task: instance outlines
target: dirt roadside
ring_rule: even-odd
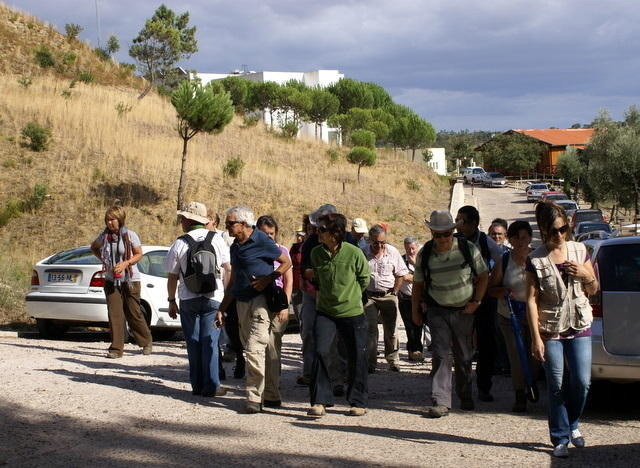
[[[304,416],[308,407],[307,389],[294,384],[300,365],[300,340],[298,334],[285,335],[283,354],[283,408],[254,415],[242,414],[244,395],[242,381],[230,379],[224,382],[231,392],[225,397],[210,399],[192,396],[188,383],[186,351],[181,341],[157,343],[152,356],[142,356],[134,345],[128,345],[124,359],[112,361],[104,358],[104,333],[62,341],[48,341],[35,338],[0,338],[0,466],[219,466],[224,465],[283,466],[546,466],[558,462],[550,458],[544,401],[532,406],[529,414],[520,417],[509,412],[512,401],[509,377],[495,377],[495,403],[477,403],[476,412],[462,412],[455,407],[450,415],[437,421],[421,417],[428,389],[429,360],[420,365],[403,361],[400,375],[382,370],[370,377],[370,411],[362,418],[347,417],[344,398],[339,400],[323,419],[315,421]],[[640,458],[640,413],[636,397],[629,396],[630,407],[622,403],[611,409],[608,403],[587,412],[582,428],[589,446],[583,450],[571,449],[571,458],[562,466],[629,466]]]

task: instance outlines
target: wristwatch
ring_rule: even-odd
[[[176,299],[174,298],[167,298],[167,300],[169,303],[174,302],[176,302]]]

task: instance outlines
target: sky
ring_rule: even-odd
[[[338,69],[349,78],[378,83],[389,91],[395,102],[409,106],[439,130],[477,130],[502,131],[513,128],[567,128],[576,123],[589,124],[603,108],[619,121],[631,105],[640,105],[640,2],[636,0],[465,0],[168,0],[163,3],[177,13],[190,12],[190,25],[195,25],[199,51],[179,65],[205,73],[223,73],[242,68],[258,71],[309,71],[319,69]],[[63,32],[66,23],[80,24],[84,29],[79,38],[98,46],[98,18],[102,46],[112,33],[120,40],[121,50],[116,56],[120,61],[133,62],[127,53],[131,42],[161,2],[140,0],[2,0],[8,4],[52,24]]]

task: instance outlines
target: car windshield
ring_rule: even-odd
[[[587,212],[577,212],[575,215],[575,222],[576,224],[583,221],[601,221],[602,219],[602,213],[599,211],[591,211]]]
[[[558,204],[564,208],[566,210],[573,210],[577,209],[577,205],[573,202],[568,202],[558,201],[557,204]]]
[[[45,262],[47,264],[101,264],[100,260],[96,257],[93,254],[88,246],[81,247],[60,252],[54,255]]]
[[[478,168],[477,169],[473,169],[473,173],[475,174],[484,173],[484,169]]]
[[[566,195],[564,194],[550,194],[546,196],[546,199],[551,200],[561,200],[566,198]]]
[[[493,178],[502,178],[504,177],[501,173],[493,172],[495,173],[490,173],[490,176]]]
[[[594,231],[599,230],[603,230],[611,233],[611,228],[609,224],[604,222],[600,223],[595,223],[583,222],[578,227],[578,234],[582,233]]]
[[[530,187],[531,190],[548,190],[548,187],[544,184],[535,184]]]
[[[602,291],[629,291],[640,292],[640,244],[622,244],[620,245],[610,245],[602,246],[598,253],[598,268]]]

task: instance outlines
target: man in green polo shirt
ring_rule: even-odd
[[[473,348],[472,339],[474,314],[484,296],[488,281],[488,271],[479,250],[471,243],[463,239],[454,239],[453,235],[455,224],[448,210],[436,210],[431,213],[430,221],[424,221],[431,231],[432,239],[417,253],[412,294],[412,320],[419,326],[424,320],[421,310],[421,301],[426,302],[426,318],[432,334],[432,352],[433,360],[431,400],[433,405],[427,408],[426,417],[438,418],[447,415],[452,405],[451,390],[452,350],[456,371],[456,392],[461,401],[461,410],[474,410],[474,404],[472,394],[472,362]],[[422,258],[425,251],[429,252],[428,258]],[[422,267],[425,261],[427,268]]]
[[[362,303],[362,293],[369,283],[370,272],[368,263],[361,249],[345,241],[347,220],[342,214],[330,213],[320,216],[318,222],[318,238],[321,244],[311,250],[311,267],[303,272],[305,279],[316,281],[319,285],[314,332],[315,349],[310,388],[311,407],[307,414],[314,417],[322,417],[325,413],[325,407],[333,405],[333,393],[329,373],[334,355],[330,352],[337,333],[342,337],[347,353],[348,367],[347,388],[347,400],[351,406],[347,414],[351,416],[360,416],[365,415],[368,395],[367,378],[367,324]]]

